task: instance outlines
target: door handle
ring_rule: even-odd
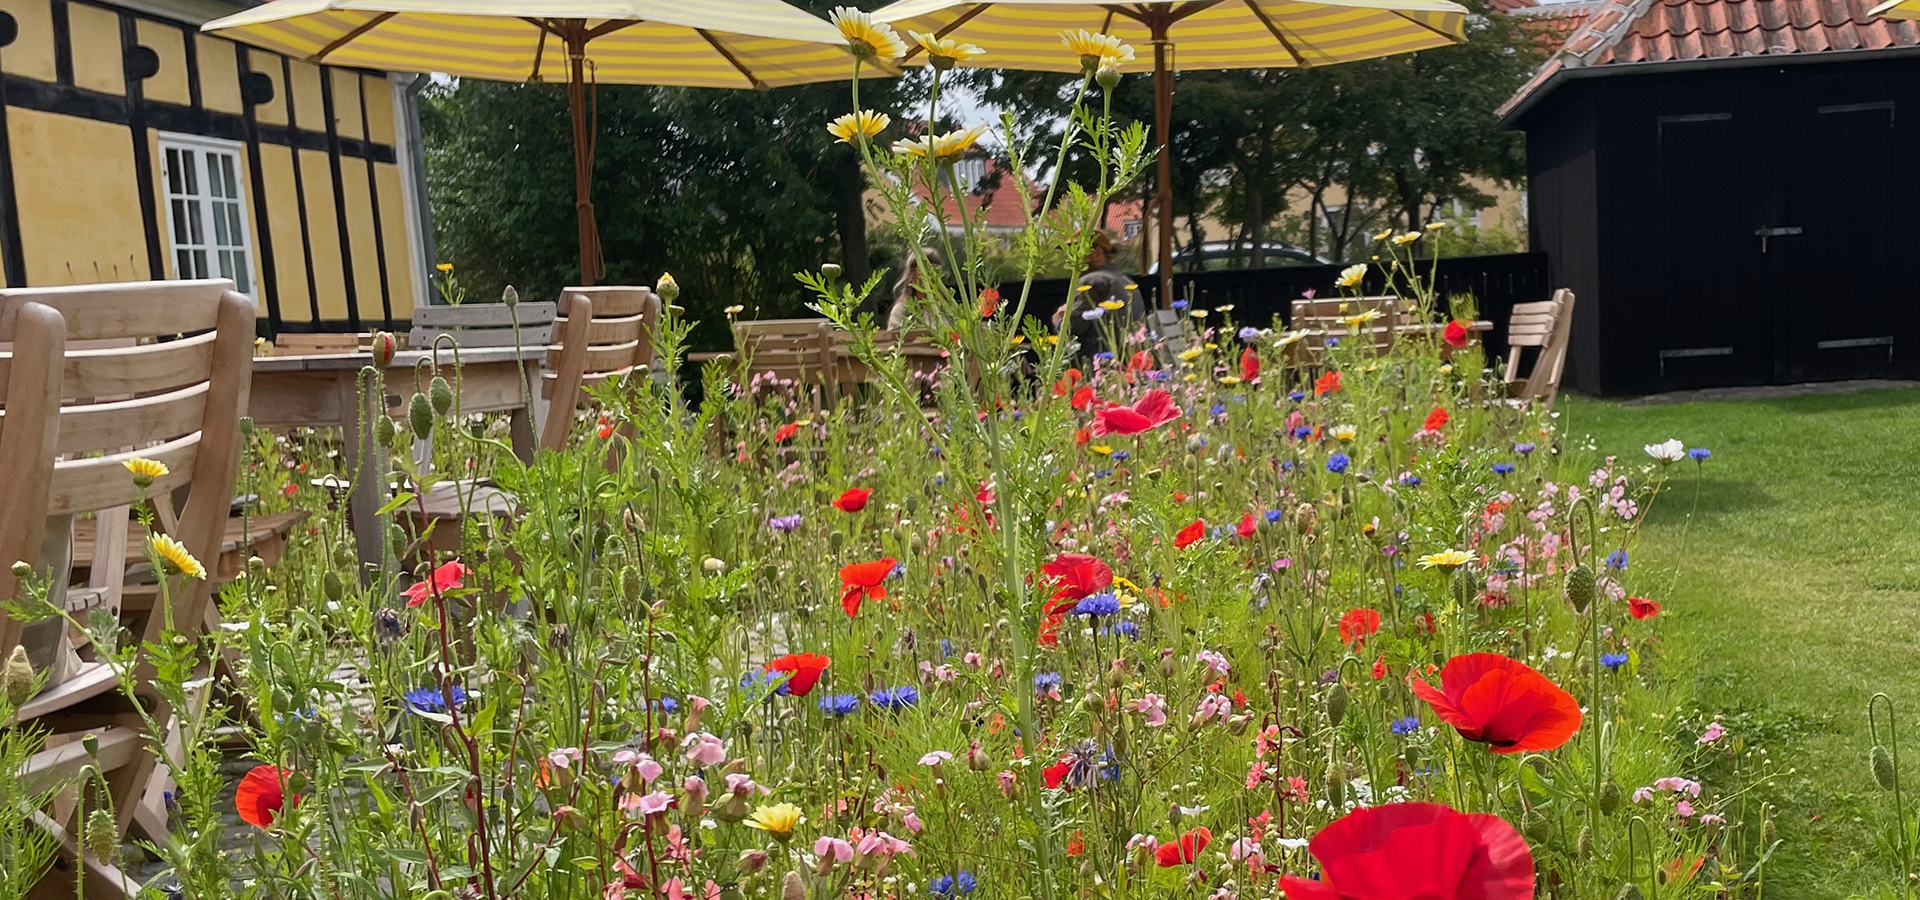
[[[1803,228],[1796,226],[1778,226],[1776,227],[1762,227],[1755,230],[1753,234],[1761,239],[1761,253],[1766,254],[1768,245],[1768,241],[1771,237],[1802,235]]]

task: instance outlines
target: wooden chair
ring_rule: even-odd
[[[196,558],[211,564],[219,557],[240,456],[239,420],[246,408],[250,383],[255,306],[224,280],[93,285],[0,291],[0,340],[11,341],[0,455],[0,558],[30,560],[62,587],[70,581],[74,519],[83,513],[123,509],[143,498],[123,463],[136,456],[159,461],[171,470],[144,492],[155,500],[179,490],[186,501],[168,531]],[[102,662],[82,657],[59,619],[31,626],[0,618],[0,655],[22,645],[49,683],[18,711],[19,722],[38,724],[51,734],[46,748],[29,762],[24,778],[48,786],[92,763],[104,772],[122,834],[140,807],[139,801],[155,773],[155,763],[119,690],[119,676]],[[208,581],[174,577],[168,594],[174,629],[199,634],[215,616]],[[138,887],[110,863],[78,854],[89,893],[123,895]],[[135,641],[157,640],[167,617],[151,613],[122,619]],[[70,802],[43,817],[42,824],[70,847],[76,824]],[[141,689],[140,700],[158,722],[166,724],[173,713],[151,689]],[[68,351],[64,339],[134,341],[137,345]],[[10,571],[0,571],[0,596],[12,596],[19,586]],[[89,733],[97,738],[98,754],[90,758],[79,740]],[[145,679],[152,671],[144,665],[134,674]]]
[[[582,388],[638,367],[650,367],[654,364],[655,334],[661,309],[660,299],[645,287],[606,287],[572,287],[562,291],[556,329],[558,343],[549,348],[546,370],[542,376],[542,396],[550,403],[541,431],[541,447],[554,450],[562,449],[575,419],[575,409],[585,398]]]
[[[1508,328],[1509,351],[1504,376],[1510,398],[1522,405],[1538,405],[1550,411],[1556,400],[1570,340],[1574,295],[1569,289],[1557,289],[1548,301],[1517,304],[1513,307]],[[1532,367],[1523,383],[1519,376],[1523,352],[1528,347],[1538,348]]]
[[[875,350],[881,354],[901,353],[909,375],[930,375],[944,366],[946,361],[939,347],[933,343],[930,332],[922,330],[897,331],[881,330],[874,334]],[[830,395],[837,398],[847,396],[874,379],[867,364],[853,353],[850,333],[830,328],[828,334],[831,344],[830,357],[823,384]]]
[[[1393,296],[1371,296],[1355,298],[1330,298],[1296,299],[1292,304],[1289,328],[1315,332],[1302,341],[1309,354],[1325,349],[1327,339],[1355,340],[1345,319],[1371,311],[1380,312],[1379,316],[1361,328],[1361,334],[1382,354],[1391,348],[1397,335],[1396,329],[1410,321],[1410,315],[1402,308],[1400,298]]]

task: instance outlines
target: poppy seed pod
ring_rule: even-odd
[[[1592,569],[1584,565],[1579,565],[1572,568],[1566,576],[1564,592],[1567,600],[1577,614],[1584,614],[1594,601],[1598,589],[1596,576]]]
[[[1326,711],[1330,724],[1337,727],[1342,723],[1347,712],[1349,704],[1349,697],[1347,691],[1341,683],[1335,683],[1330,688],[1325,699]]]
[[[1330,767],[1326,775],[1326,784],[1329,802],[1332,807],[1338,808],[1344,805],[1345,797],[1345,781],[1341,774],[1336,768]]]
[[[1598,808],[1602,814],[1610,816],[1620,808],[1623,798],[1623,790],[1617,782],[1609,780],[1602,785],[1598,800]]]
[[[434,421],[434,414],[432,406],[426,395],[421,393],[415,393],[409,402],[408,411],[409,426],[416,438],[425,439],[431,435]]]
[[[503,291],[502,298],[502,303],[510,307],[516,306],[520,300],[520,296],[516,288],[511,285],[506,285]]]
[[[454,400],[454,394],[449,382],[443,376],[435,376],[431,381],[429,387],[429,394],[433,410],[438,415],[444,416],[451,410]]]
[[[1871,747],[1870,756],[1871,772],[1876,783],[1884,790],[1893,790],[1896,782],[1896,772],[1891,755],[1886,747],[1878,745]]]
[[[806,893],[804,883],[800,875],[795,871],[790,870],[783,876],[780,900],[806,900]]]

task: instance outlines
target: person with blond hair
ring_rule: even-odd
[[[922,247],[918,256],[910,254],[904,259],[900,273],[892,288],[892,302],[886,317],[886,329],[897,332],[904,330],[907,326],[910,314],[909,305],[924,301],[925,296],[920,287],[921,271],[921,259],[933,270],[929,273],[934,280],[939,278],[939,270],[942,260],[938,251],[931,247]]]

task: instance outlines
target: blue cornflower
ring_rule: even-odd
[[[1276,509],[1270,509],[1263,512],[1263,517],[1268,524],[1274,524],[1279,522],[1284,514],[1282,510]]]
[[[1297,402],[1303,401],[1307,395],[1303,392],[1297,391],[1293,391],[1288,394],[1288,398],[1292,401]]]
[[[1114,359],[1114,353],[1110,351],[1101,351],[1094,354],[1093,359],[1096,361],[1110,361]]]
[[[1237,334],[1241,341],[1251,341],[1258,337],[1260,333],[1258,329],[1249,326],[1241,328]]]
[[[952,896],[955,886],[955,878],[946,874],[934,877],[929,884],[930,893],[938,897],[947,897]]]
[[[1178,299],[1171,302],[1171,307],[1176,310],[1183,310],[1187,309],[1189,305],[1189,301],[1182,299]]]
[[[834,717],[844,717],[857,711],[861,702],[861,697],[856,694],[836,694],[821,697],[817,704],[820,709],[827,714]]]
[[[1403,473],[1399,478],[1399,483],[1404,487],[1412,488],[1420,486],[1423,483],[1420,477],[1412,473]]]
[[[1139,640],[1139,627],[1136,623],[1129,621],[1122,621],[1110,627],[1109,632],[1127,637],[1133,640]]]
[[[1295,464],[1293,460],[1283,460],[1281,463],[1282,470],[1286,472],[1290,472],[1295,468]]]
[[[888,578],[894,579],[903,577],[906,571],[906,567],[905,562],[896,562],[893,568],[889,571]]]
[[[941,658],[944,659],[950,656],[952,652],[952,642],[948,639],[942,637],[939,642]]]
[[[1032,683],[1037,694],[1043,694],[1062,685],[1062,677],[1059,673],[1049,672],[1042,672],[1033,676]]]
[[[775,517],[768,519],[768,525],[771,530],[784,533],[793,531],[801,524],[802,518],[801,514],[796,513],[788,516]]]
[[[1211,415],[1216,417],[1225,415],[1226,411],[1226,407],[1224,403],[1215,403],[1210,410]]]
[[[877,706],[890,711],[899,711],[916,705],[919,699],[919,694],[916,688],[909,684],[892,688],[883,688],[873,693],[868,699]]]
[[[1710,450],[1706,448],[1696,447],[1688,451],[1688,457],[1697,463],[1702,463],[1711,458],[1712,454]]]
[[[1346,453],[1334,453],[1327,459],[1326,468],[1330,473],[1341,474],[1348,470],[1350,463],[1350,459]]]
[[[1164,370],[1155,370],[1150,373],[1151,380],[1158,382],[1171,381],[1171,373]]]
[[[1116,450],[1112,453],[1110,458],[1116,461],[1124,461],[1131,455],[1125,450]]]
[[[1103,468],[1095,471],[1093,477],[1097,479],[1103,479],[1111,475],[1114,471],[1110,468]]]
[[[1622,653],[1617,654],[1602,654],[1600,658],[1600,663],[1611,671],[1617,670],[1621,666],[1625,664],[1629,659],[1629,655]]]
[[[788,696],[789,692],[786,684],[787,674],[760,670],[752,670],[743,674],[740,680],[741,691],[751,694],[774,695]]]
[[[1628,567],[1628,553],[1623,549],[1617,549],[1608,555],[1605,561],[1605,568],[1616,571],[1623,570]]]
[[[1531,442],[1522,442],[1514,445],[1513,450],[1523,456],[1528,455],[1536,449],[1536,444]]]
[[[1417,716],[1407,716],[1393,722],[1390,727],[1393,734],[1401,736],[1409,735],[1419,728],[1419,720]]]
[[[438,686],[430,686],[409,691],[404,694],[404,699],[410,709],[416,712],[445,713],[448,709],[446,694]],[[462,707],[467,699],[466,691],[457,685],[450,688],[453,708]]]
[[[1103,308],[1096,306],[1080,313],[1083,320],[1090,321],[1098,320],[1104,315],[1105,311]]]
[[[1492,466],[1492,471],[1496,474],[1504,476],[1513,472],[1515,467],[1511,464],[1502,462],[1504,463],[1497,463]]]
[[[962,895],[970,894],[977,886],[975,875],[969,871],[962,870],[955,875],[955,888]]]
[[[1340,339],[1336,337],[1326,337],[1324,343],[1327,348],[1337,348],[1340,344]]]
[[[1072,612],[1094,618],[1105,615],[1112,615],[1118,613],[1120,609],[1120,604],[1116,596],[1110,592],[1102,592],[1082,598],[1076,605]]]
[[[662,697],[652,702],[653,707],[665,713],[672,713],[678,710],[678,703],[676,699],[671,697]]]
[[[1311,427],[1303,425],[1295,428],[1293,435],[1294,439],[1304,440],[1311,436],[1313,431]]]

